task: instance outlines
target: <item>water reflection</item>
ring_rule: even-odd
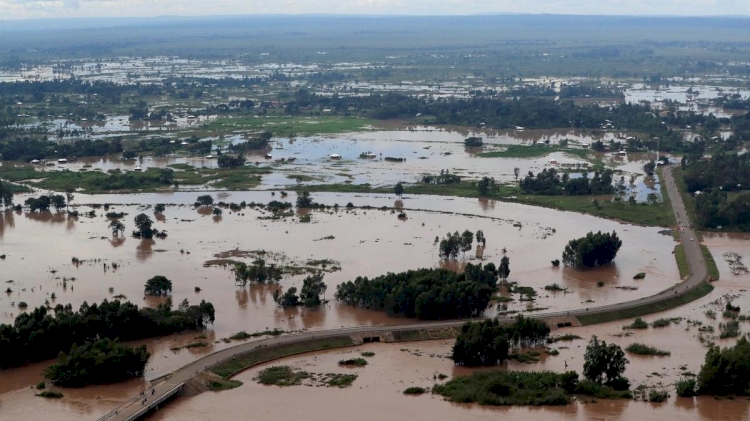
[[[9,228],[15,228],[15,221],[13,212],[10,210],[6,210],[0,213],[0,239],[4,235],[6,227]]]
[[[139,243],[136,248],[136,258],[141,261],[144,261],[150,258],[153,254],[153,246],[155,243],[155,241],[151,239],[142,239]]]

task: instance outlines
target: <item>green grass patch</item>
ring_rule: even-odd
[[[273,132],[275,136],[293,135],[307,136],[317,134],[343,133],[357,131],[361,131],[374,124],[373,120],[355,117],[331,116],[302,117],[298,116],[263,116],[259,117],[251,116],[233,116],[233,118],[219,118],[208,123],[204,130],[215,133],[225,133],[243,130],[267,130]]]
[[[626,351],[633,354],[640,355],[663,356],[667,356],[671,355],[671,352],[662,350],[640,343],[633,343],[626,348]]]
[[[224,378],[228,378],[247,368],[263,363],[285,357],[310,352],[352,346],[355,344],[349,336],[342,336],[340,337],[315,339],[306,341],[261,348],[249,352],[220,363],[212,367],[210,370]]]
[[[677,318],[662,318],[655,320],[650,324],[654,328],[661,328],[669,326],[672,323],[678,323],[683,319],[679,317],[675,317]]]
[[[349,386],[357,379],[358,375],[353,374],[327,373],[324,378],[323,381],[326,386],[343,388]]]
[[[514,200],[520,203],[567,211],[580,212],[604,218],[618,220],[646,226],[660,226],[665,227],[673,225],[674,217],[671,207],[667,207],[664,203],[631,205],[623,201],[610,201],[608,197],[588,196],[553,196],[531,195],[520,195]],[[594,198],[598,200],[598,207],[593,202]]]
[[[720,274],[718,268],[714,259],[710,251],[707,246],[701,244],[701,249],[704,261],[707,266],[709,275],[713,281],[720,279]]]
[[[690,271],[683,244],[677,244],[674,249],[674,253],[679,272],[681,279],[685,279],[690,273]]]
[[[672,309],[694,301],[707,295],[715,288],[711,285],[706,283],[702,283],[684,294],[671,297],[657,303],[647,304],[625,309],[587,315],[576,316],[583,326],[637,317],[659,312]]]
[[[309,378],[310,374],[304,371],[297,371],[288,366],[273,366],[259,372],[258,376],[254,380],[261,384],[267,385],[288,386],[298,385],[301,384],[302,380]]]
[[[420,395],[425,393],[428,391],[424,388],[420,387],[409,387],[403,391],[403,394],[408,395]]]
[[[367,352],[363,352],[360,354],[364,357],[371,357],[375,356],[375,354],[374,352],[366,351]]]
[[[209,390],[214,391],[230,390],[239,387],[243,385],[243,382],[235,380],[217,379],[208,382],[207,386],[208,386]]]

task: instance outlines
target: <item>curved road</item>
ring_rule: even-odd
[[[98,420],[127,421],[136,419],[144,415],[151,409],[170,397],[186,382],[218,363],[259,348],[308,340],[317,338],[336,337],[348,334],[368,334],[372,336],[387,332],[460,327],[466,320],[452,321],[429,322],[395,326],[370,326],[302,333],[241,344],[206,356],[175,371],[162,382],[140,395],[134,397]],[[682,242],[689,265],[690,275],[683,281],[655,295],[627,302],[565,312],[558,312],[538,314],[533,318],[542,319],[550,319],[563,317],[588,316],[655,303],[680,295],[708,280],[708,270],[704,261],[699,242],[695,240],[696,236],[690,224],[683,201],[672,176],[672,168],[667,166],[663,172],[663,177],[678,225]],[[506,319],[509,323],[514,319],[510,316]]]

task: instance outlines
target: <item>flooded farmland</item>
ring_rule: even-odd
[[[511,281],[534,288],[539,295],[533,303],[513,301],[503,311],[523,311],[534,309],[562,310],[613,303],[653,294],[679,281],[672,254],[673,238],[660,234],[658,229],[632,226],[579,214],[506,203],[438,197],[405,198],[398,202],[390,195],[314,194],[315,201],[327,204],[402,207],[408,218],[399,220],[390,210],[362,209],[311,212],[311,223],[300,223],[298,217],[276,220],[258,219],[268,214],[248,208],[238,213],[226,211],[220,219],[192,207],[197,193],[75,196],[80,210],[89,210],[85,203],[111,203],[110,211],[129,214],[123,219],[128,229],[134,216],[156,203],[170,203],[163,217],[156,218],[155,228],[169,232],[165,240],[113,239],[102,209],[95,210],[97,217],[72,219],[62,214],[20,214],[9,212],[0,213],[0,238],[4,286],[12,291],[0,295],[2,322],[11,322],[19,311],[17,304],[24,300],[32,308],[43,304],[96,302],[119,295],[139,305],[155,305],[157,301],[142,298],[145,280],[160,273],[174,281],[173,302],[207,300],[216,305],[216,323],[207,335],[208,347],[171,350],[196,341],[196,333],[145,341],[153,355],[146,369],[146,380],[158,377],[201,355],[229,345],[218,340],[241,330],[254,332],[277,328],[287,331],[326,329],[357,325],[409,323],[408,319],[387,317],[384,313],[352,308],[333,302],[317,310],[278,309],[270,296],[277,287],[268,285],[236,286],[232,272],[220,266],[203,266],[208,261],[241,254],[234,251],[266,250],[289,264],[304,266],[311,260],[331,260],[342,269],[326,273],[327,297],[331,299],[337,284],[361,276],[375,276],[389,272],[442,265],[432,241],[448,232],[483,229],[488,239],[483,261],[498,263],[504,247],[511,260]],[[559,257],[566,241],[590,230],[617,231],[624,243],[615,265],[583,272],[565,268],[553,268],[548,261]],[[74,416],[82,411],[101,411],[108,403],[122,398],[138,387],[138,381],[96,390],[97,399],[81,389],[77,406],[69,402],[63,412]],[[1,401],[6,409],[27,387],[40,381],[43,363],[3,372]],[[275,198],[268,192],[227,193],[220,199],[227,202],[266,202]],[[300,285],[302,275],[285,277],[278,285],[283,289]],[[548,293],[542,289],[553,282],[568,288],[568,292]],[[634,273],[647,272],[646,280],[632,280]],[[462,261],[479,262],[470,251]],[[38,255],[46,256],[43,264],[33,263]],[[486,311],[489,316],[498,312],[495,305]]]

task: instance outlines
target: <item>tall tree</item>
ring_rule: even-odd
[[[503,256],[501,260],[501,262],[498,269],[498,276],[504,281],[506,281],[510,274],[509,262],[509,258],[507,256]]]
[[[405,189],[404,188],[403,184],[400,182],[396,184],[396,185],[394,188],[394,192],[396,196],[401,197],[403,194]]]
[[[584,363],[583,374],[586,379],[602,384],[612,384],[620,379],[629,361],[627,359],[622,349],[616,344],[608,344],[604,341],[598,340],[597,336],[593,336],[590,341],[586,349],[584,356]]]

